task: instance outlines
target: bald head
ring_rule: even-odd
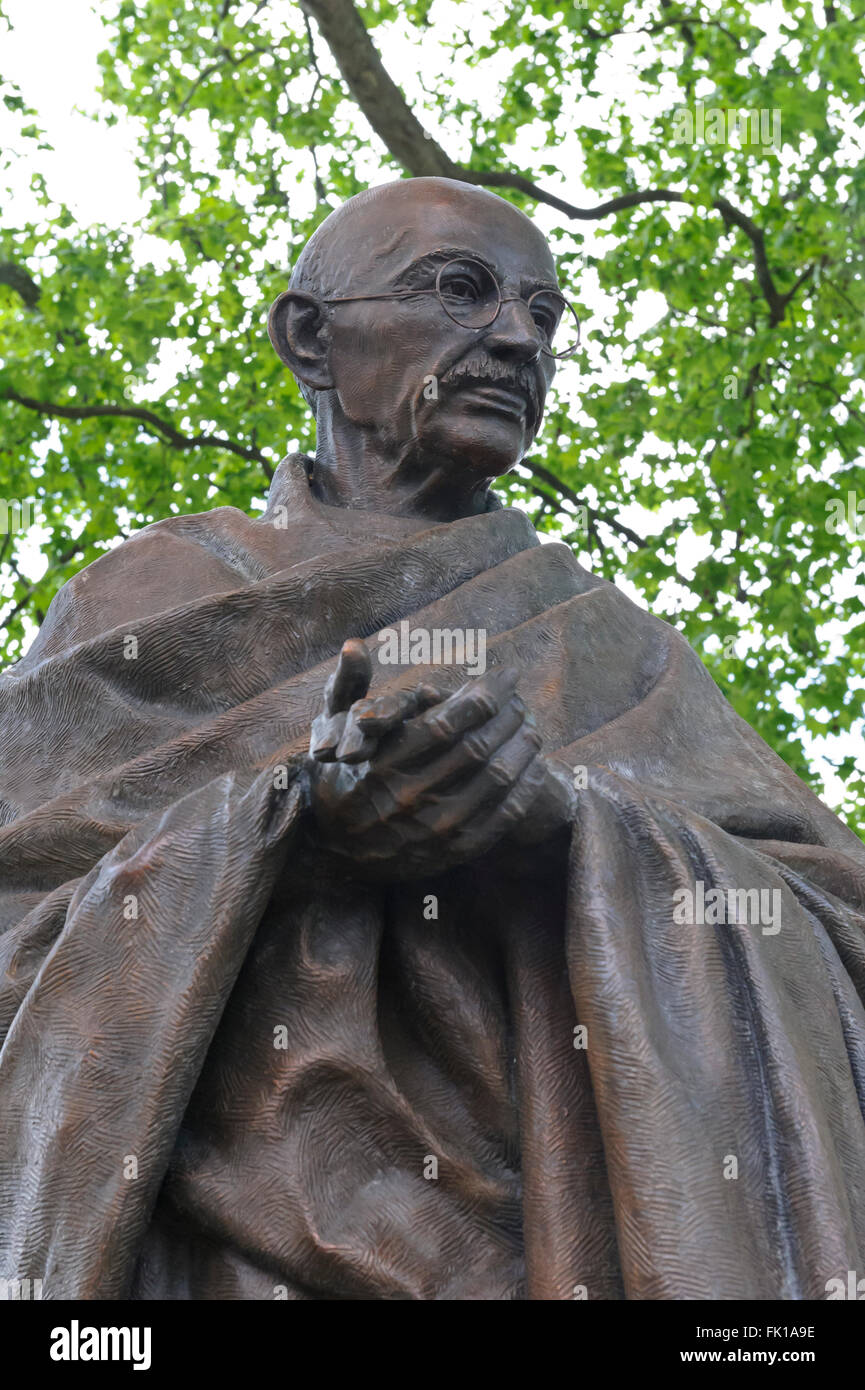
[[[555,266],[544,236],[524,213],[490,191],[459,181],[435,177],[422,177],[392,182],[360,192],[329,215],[317,229],[297,260],[290,282],[290,287],[323,297],[384,291],[391,280],[420,255],[435,248],[472,250],[492,261],[491,247],[505,240],[519,244],[536,262],[539,271],[555,281]]]
[[[489,504],[489,483],[523,458],[539,427],[555,364],[546,348],[561,321],[563,301],[556,293],[556,270],[546,239],[526,215],[491,192],[460,181],[426,177],[394,182],[362,192],[327,217],[299,256],[290,283],[271,308],[267,329],[277,353],[296,377],[317,421],[315,477],[320,496],[337,504],[415,514],[441,521],[483,510]]]

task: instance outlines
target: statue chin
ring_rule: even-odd
[[[451,406],[435,418],[421,436],[425,453],[434,458],[440,467],[444,459],[453,459],[455,469],[463,481],[467,471],[475,474],[478,483],[506,474],[525,456],[534,436],[527,431],[524,420],[493,411],[466,408],[458,410]]]

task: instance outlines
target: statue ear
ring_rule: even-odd
[[[334,385],[329,368],[325,313],[321,302],[313,295],[302,291],[289,289],[281,294],[271,307],[268,318],[268,334],[278,356],[300,382],[314,389],[330,389]]]

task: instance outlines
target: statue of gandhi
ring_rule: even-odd
[[[490,487],[532,448],[558,361],[572,355],[579,332],[544,238],[524,214],[493,194],[452,180],[419,177],[365,191],[328,217],[306,247],[269,317],[270,338],[317,417],[316,456],[284,458],[256,518],[229,507],[157,521],[98,559],[60,589],[30,650],[0,681],[0,1280],[38,1282],[44,1299],[823,1299],[865,1264],[865,849],[732,709],[682,636],[580,565],[567,544],[541,543],[524,511],[503,507]],[[482,639],[486,669],[464,663],[468,633]]]
[[[579,322],[557,284],[556,270],[545,238],[523,213],[487,191],[442,178],[422,178],[389,184],[359,195],[327,218],[303,251],[288,288],[270,309],[269,334],[277,353],[294,374],[317,419],[317,446],[309,486],[326,505],[446,522],[488,511],[491,483],[525,457],[541,426],[546,395],[560,358],[571,357],[578,341]],[[312,780],[312,805],[323,842],[362,869],[400,878],[480,857],[510,829],[529,842],[549,839],[571,819],[572,783],[545,764],[536,725],[516,691],[517,671],[501,667],[461,688],[444,702],[434,684],[365,700],[372,668],[364,644],[348,641],[328,690],[326,710],[314,727],[310,752],[322,765]]]

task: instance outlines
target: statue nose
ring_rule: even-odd
[[[485,336],[487,349],[496,356],[522,364],[537,360],[541,351],[541,339],[526,302],[520,298],[503,299],[498,316]]]

